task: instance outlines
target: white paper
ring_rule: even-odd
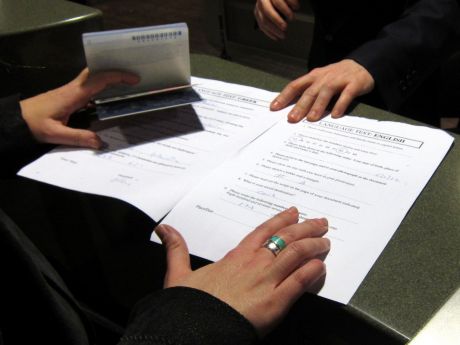
[[[245,86],[198,78],[191,78],[195,89],[204,100],[188,106],[115,120],[109,120],[97,123],[97,131],[102,140],[107,144],[107,148],[101,151],[64,147],[57,148],[21,170],[19,175],[65,188],[118,198],[128,202],[142,210],[154,220],[158,220],[166,214],[188,190],[200,181],[206,174],[270,127],[280,118],[285,118],[286,113],[273,113],[268,110],[269,103],[277,94]]]
[[[316,123],[303,122],[298,124],[278,123],[232,159],[223,164],[192,191],[170,212],[163,222],[180,230],[186,240],[191,253],[212,260],[218,260],[256,226],[277,213],[291,206],[299,208],[301,219],[327,217],[331,228],[326,236],[331,240],[331,250],[326,260],[327,270],[326,283],[318,295],[347,304],[398,227],[407,212],[434,172],[447,152],[453,141],[452,137],[440,130],[392,122],[384,122],[348,116],[340,119],[326,118]],[[158,240],[153,233],[152,240]]]

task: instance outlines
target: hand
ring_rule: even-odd
[[[309,73],[289,83],[275,99],[271,102],[270,109],[274,111],[282,109],[299,96],[301,97],[288,115],[288,122],[298,122],[305,117],[310,121],[316,121],[322,118],[327,107],[333,97],[338,96],[331,113],[333,118],[337,118],[342,116],[354,98],[366,94],[373,90],[374,86],[374,80],[370,73],[362,66],[353,60],[346,59],[337,63],[331,64],[324,67],[314,69]]]
[[[108,86],[120,83],[124,83],[132,85],[139,82],[139,78],[132,74],[124,72],[114,71],[101,72],[91,75],[86,67],[76,79],[61,87],[33,97],[24,100],[20,102],[22,115],[34,136],[39,142],[77,146],[99,149],[102,143],[96,133],[88,130],[78,129],[74,129],[67,126],[70,116],[76,111],[86,106],[93,96],[105,89]]]
[[[177,231],[168,225],[157,226],[156,232],[166,247],[168,268],[165,280],[165,287],[184,286],[202,290],[227,303],[250,321],[261,336],[269,332],[282,318],[294,302],[305,292],[318,292],[318,284],[322,283],[326,272],[323,260],[330,248],[329,240],[321,237],[328,231],[327,219],[316,219],[298,223],[298,210],[293,207],[272,218],[258,227],[244,238],[237,247],[232,250],[221,260],[194,271],[190,267],[190,259],[185,241]],[[287,247],[276,256],[263,246],[265,240],[276,234],[286,242]]]
[[[288,24],[284,18],[288,19],[291,22],[294,18],[294,11],[300,9],[299,0],[257,0],[254,10],[254,15],[261,31],[265,33],[270,38],[274,40],[284,39]]]

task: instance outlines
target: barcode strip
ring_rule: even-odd
[[[176,31],[158,33],[154,33],[138,35],[133,35],[132,38],[133,41],[142,41],[140,42],[150,41],[169,40],[178,38],[178,37],[182,36],[182,32],[183,31],[180,30]]]

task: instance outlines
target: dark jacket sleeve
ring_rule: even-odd
[[[375,79],[377,90],[384,103],[389,110],[396,111],[427,77],[431,75],[453,52],[459,49],[460,37],[460,11],[458,1],[454,0],[420,0],[416,1],[408,1],[409,4],[400,18],[384,27],[375,38],[361,45],[350,53],[347,57],[355,60],[366,68]]]
[[[18,94],[0,99],[0,155],[2,162],[0,172],[1,177],[13,177],[21,167],[36,159],[41,155],[48,151],[53,146],[46,144],[38,144],[23,118],[20,107]]]
[[[184,345],[200,344],[205,345],[216,344],[223,345],[227,344],[238,345],[255,344],[258,339],[254,328],[244,317],[224,302],[202,291],[184,287],[176,287],[159,291],[140,301],[134,310],[132,319],[125,334],[118,345],[153,344]]]
[[[19,95],[14,95],[0,99],[0,154],[3,156],[12,152],[19,152],[24,151],[36,145],[37,143],[22,116],[19,101]]]

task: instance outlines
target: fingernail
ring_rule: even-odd
[[[278,101],[276,100],[272,102],[271,105],[271,109],[274,110],[279,110],[279,109],[281,105],[282,104]]]
[[[296,207],[293,206],[291,207],[288,209],[287,208],[287,212],[289,212],[291,214],[298,214],[298,211]]]
[[[325,218],[317,218],[319,219],[315,219],[319,224],[325,227],[329,226],[328,225],[328,220]]]
[[[313,110],[309,112],[307,116],[307,119],[310,121],[315,121],[317,118],[317,112],[314,110]]]
[[[288,115],[288,119],[292,121],[298,121],[300,119],[301,115],[299,110],[297,109],[293,109]]]
[[[167,225],[161,224],[155,228],[155,232],[163,243],[164,241],[164,240],[167,236],[169,232],[169,228]]]
[[[328,224],[328,222],[326,218],[314,218],[316,219],[311,219],[310,221],[314,222],[317,226],[319,226],[322,231],[323,231],[321,235],[323,235],[327,233],[329,229]],[[309,220],[306,220],[307,223]]]

